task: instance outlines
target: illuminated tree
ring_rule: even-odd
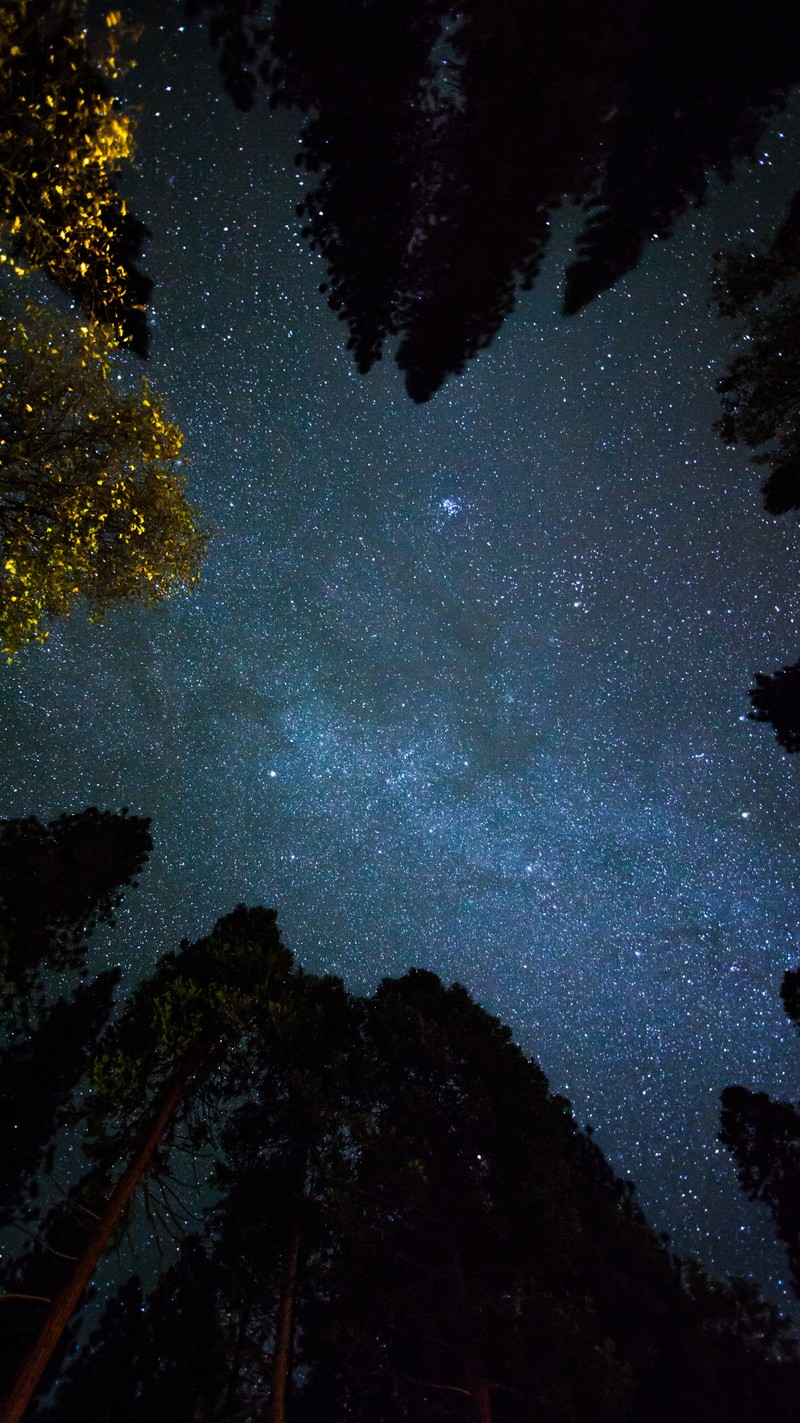
[[[91,46],[85,26],[85,0],[18,0],[0,8],[0,221],[0,261],[23,270],[28,263],[44,271],[76,300],[85,313],[111,327],[116,338],[145,355],[147,342],[145,306],[152,284],[133,265],[147,230],[129,214],[115,187],[120,164],[133,155],[132,117],[121,112],[106,83],[121,73],[119,51],[120,15],[114,11],[107,15],[104,46]]]
[[[0,309],[0,536],[4,545],[0,570],[0,631],[5,652],[12,658],[25,642],[46,640],[48,620],[65,615],[80,600],[96,621],[112,603],[129,602],[152,604],[197,581],[205,540],[186,497],[179,459],[183,436],[167,419],[148,381],[126,391],[112,375],[110,332],[93,322],[75,328],[29,302],[22,320]]]

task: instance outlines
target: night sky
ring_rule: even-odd
[[[178,6],[140,0],[123,13],[149,22],[125,96],[140,108],[139,169],[123,181],[132,208],[152,229],[144,267],[156,282],[149,375],[187,436],[189,491],[212,538],[201,589],[155,610],[114,611],[100,628],[74,618],[4,672],[2,814],[51,816],[93,804],[152,816],[156,852],[95,961],[125,962],[132,982],[183,936],[198,937],[238,901],[275,906],[286,941],[307,970],[339,972],[356,991],[417,964],[459,981],[508,1024],[623,1175],[633,1176],[650,1222],[715,1271],[753,1273],[788,1303],[769,1220],[740,1193],[728,1155],[715,1144],[719,1091],[732,1082],[796,1097],[800,1052],[777,997],[783,971],[798,962],[798,767],[747,714],[754,675],[796,660],[800,649],[797,525],[761,513],[758,470],[717,440],[715,383],[733,353],[733,331],[708,308],[712,251],[742,237],[770,235],[798,181],[800,106],[793,107],[764,139],[761,162],[680,222],[674,239],[651,245],[635,273],[569,322],[559,317],[559,274],[578,220],[566,213],[534,294],[526,295],[491,347],[426,405],[413,406],[390,359],[359,377],[345,349],[346,332],[317,291],[325,272],[298,236],[297,115],[236,112],[222,89],[206,39]]]

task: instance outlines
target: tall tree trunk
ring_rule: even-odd
[[[242,1305],[229,1373],[228,1383],[225,1395],[224,1413],[233,1412],[239,1383],[239,1376],[247,1333],[250,1323],[252,1312],[249,1294]]]
[[[460,1256],[458,1250],[454,1245],[451,1252],[450,1261],[451,1276],[459,1324],[464,1382],[472,1401],[474,1423],[493,1423],[493,1416],[489,1383],[479,1364],[476,1354],[472,1311]]]
[[[272,1374],[272,1384],[269,1423],[286,1423],[286,1409],[292,1366],[292,1345],[295,1302],[296,1298],[301,1237],[301,1230],[298,1223],[293,1230],[289,1243],[282,1280],[277,1312]]]
[[[96,1222],[68,1280],[54,1298],[36,1338],[20,1368],[15,1381],[0,1410],[0,1423],[19,1423],[33,1395],[63,1331],[90,1282],[96,1266],[186,1091],[190,1080],[201,1065],[204,1045],[196,1043],[184,1056],[154,1101],[149,1123],[132,1158]]]

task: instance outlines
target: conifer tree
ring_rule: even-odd
[[[726,1087],[721,1098],[722,1106],[720,1139],[733,1155],[737,1164],[739,1183],[750,1199],[764,1201],[771,1211],[777,1232],[786,1250],[793,1290],[800,1299],[800,1102],[776,1101],[763,1092],[754,1092],[740,1085]],[[780,990],[785,1012],[800,1032],[800,968],[786,973]]]
[[[119,979],[118,971],[104,972],[90,985],[79,985],[71,1002],[62,997],[44,1010],[28,1035],[17,1037],[0,1051],[0,1189],[0,1229],[12,1223],[35,1194],[37,1173],[52,1166],[53,1140],[67,1104],[84,1073],[99,1036],[111,1012],[114,991]]]
[[[281,943],[273,911],[239,908],[218,922],[211,935],[164,957],[151,978],[138,987],[122,1015],[109,1027],[95,1055],[90,1074],[92,1090],[78,1114],[84,1129],[84,1150],[94,1166],[95,1179],[110,1180],[123,1167],[112,1189],[96,1210],[94,1222],[67,1278],[52,1299],[0,1411],[3,1423],[19,1423],[32,1397],[44,1370],[118,1225],[122,1222],[140,1183],[164,1167],[175,1131],[181,1123],[197,1149],[209,1130],[201,1110],[224,1084],[252,1028],[279,1015],[292,965],[291,956]]]
[[[107,1037],[98,1061],[95,1096],[85,1113],[91,1156],[101,1180],[115,1169],[122,1134],[152,1118],[151,1096],[197,1042],[202,1040],[205,1108],[228,1116],[220,1141],[219,1200],[209,1212],[207,1240],[189,1245],[146,1303],[136,1281],[124,1287],[56,1396],[50,1423],[71,1423],[91,1410],[98,1423],[143,1423],[166,1404],[175,1420],[233,1423],[528,1423],[532,1417],[559,1423],[749,1423],[755,1417],[790,1423],[800,1399],[797,1366],[785,1354],[782,1324],[749,1285],[714,1283],[695,1264],[672,1259],[598,1149],[501,1024],[475,1004],[465,989],[418,970],[382,984],[370,1000],[352,1000],[339,982],[290,972],[270,914],[239,909],[203,941],[166,960]],[[186,1144],[198,1146],[207,1128],[192,1108],[180,1129]],[[127,1413],[114,1412],[115,1379],[125,1387]],[[167,1167],[166,1144],[151,1156],[149,1170]]]
[[[592,0],[531,5],[524,0],[329,0],[322,8],[311,0],[186,0],[189,11],[204,15],[229,90],[240,107],[250,107],[263,84],[272,103],[298,108],[305,117],[297,159],[308,185],[298,210],[304,235],[327,263],[323,290],[334,313],[348,324],[348,345],[361,372],[370,368],[391,338],[412,399],[423,402],[492,340],[518,298],[537,278],[556,211],[568,202],[583,209],[576,256],[565,268],[564,309],[572,315],[636,267],[652,238],[666,238],[687,208],[703,200],[711,172],[730,179],[738,163],[752,158],[766,121],[800,79],[800,17],[792,0],[744,0],[722,18],[715,7],[682,0],[611,0],[600,7]]]
[[[0,820],[0,1006],[26,1014],[33,1002],[43,996],[46,975],[84,969],[90,936],[99,923],[112,924],[114,912],[121,902],[123,888],[134,884],[152,849],[148,819],[130,815],[125,807],[119,814],[91,807],[74,814],[64,814],[46,824],[35,817]]]

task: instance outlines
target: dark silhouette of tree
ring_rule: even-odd
[[[777,515],[800,507],[800,254],[800,192],[792,201],[788,215],[770,245],[754,250],[743,247],[718,255],[715,293],[721,314],[740,322],[745,345],[717,386],[722,395],[723,415],[716,425],[724,441],[731,444],[742,443],[757,451],[753,462],[771,467],[769,477],[763,487],[765,510]]]
[[[516,1423],[534,1416],[563,1420],[646,1418],[655,1420],[746,1419],[781,1394],[773,1371],[783,1335],[772,1310],[707,1282],[701,1271],[674,1263],[590,1138],[578,1131],[564,1102],[549,1095],[544,1074],[511,1043],[509,1030],[479,1008],[459,985],[445,990],[435,975],[414,971],[401,980],[385,982],[365,1008],[370,1107],[356,1127],[357,1161],[349,1229],[339,1240],[315,1309],[306,1316],[304,1352],[305,1386],[298,1398],[298,1418],[311,1423],[333,1416],[367,1420],[470,1419],[478,1423]]]
[[[0,1229],[13,1221],[36,1191],[36,1175],[52,1165],[53,1140],[65,1108],[84,1073],[99,1036],[111,1012],[114,991],[119,979],[118,970],[102,974],[90,985],[79,985],[71,1002],[63,997],[41,1012],[38,1022],[26,1036],[15,1039],[0,1052],[0,1193]]]
[[[739,322],[744,345],[717,386],[722,396],[723,414],[715,425],[724,441],[731,444],[741,443],[754,450],[753,463],[770,468],[762,490],[766,512],[777,515],[800,508],[800,192],[792,202],[787,216],[771,243],[760,248],[742,247],[718,255],[715,294],[720,313]],[[756,685],[750,692],[753,720],[773,723],[778,741],[790,754],[800,749],[800,662],[769,675],[756,674]]]
[[[90,1417],[100,1423],[140,1423],[163,1415],[187,1423],[337,1423],[528,1423],[533,1416],[557,1423],[749,1423],[756,1417],[789,1423],[800,1400],[796,1363],[786,1355],[785,1326],[750,1284],[713,1282],[695,1264],[672,1259],[588,1133],[579,1131],[565,1101],[551,1095],[544,1074],[512,1043],[510,1031],[473,1002],[466,990],[420,970],[383,982],[371,999],[352,999],[339,981],[293,972],[270,912],[237,909],[206,939],[166,958],[105,1036],[96,1058],[93,1094],[83,1109],[96,1215],[103,1218],[105,1191],[137,1123],[147,1127],[180,1062],[198,1045],[191,1096],[185,1091],[145,1169],[164,1172],[175,1133],[192,1150],[214,1139],[219,1152],[218,1198],[208,1211],[206,1240],[190,1240],[147,1301],[137,1279],[123,1286],[41,1417],[60,1423]],[[73,1268],[38,1244],[4,1281],[6,1291],[53,1297],[56,1274]],[[48,1224],[45,1242],[81,1256],[82,1244]],[[75,1220],[64,1203],[53,1221]]]
[[[778,741],[789,754],[800,750],[800,662],[769,675],[756,674],[756,685],[749,694],[755,710],[749,713],[751,719],[761,722],[770,722],[773,726]]]
[[[187,0],[190,13],[204,15],[227,86],[238,106],[248,108],[263,84],[271,102],[297,107],[305,116],[298,162],[317,181],[299,206],[306,236],[328,265],[328,302],[350,328],[349,345],[362,372],[374,364],[388,338],[400,336],[396,354],[412,398],[423,402],[492,338],[538,272],[554,212],[566,201],[586,211],[575,258],[566,270],[565,311],[573,314],[635,267],[652,237],[666,237],[683,211],[703,199],[710,172],[730,177],[735,164],[753,154],[765,121],[800,79],[800,17],[789,0],[764,7],[748,0],[722,21],[713,6],[658,0],[527,4],[520,0],[408,0],[332,0],[322,8],[306,0],[278,0],[270,12],[254,0]]]
[[[294,1001],[289,1037],[272,1037],[262,1082],[225,1131],[224,1198],[212,1220],[228,1332],[231,1416],[284,1418],[286,1352],[280,1336],[290,1298],[296,1329],[286,1331],[293,1388],[290,1417],[297,1423],[330,1423],[331,1418],[399,1423],[456,1418],[512,1423],[537,1415],[571,1423],[639,1417],[680,1423],[751,1418],[760,1406],[788,1419],[797,1393],[797,1376],[780,1363],[785,1331],[774,1312],[747,1288],[716,1286],[698,1268],[672,1261],[590,1138],[577,1130],[565,1103],[548,1095],[546,1078],[510,1041],[510,1032],[478,1007],[458,985],[446,990],[434,975],[418,971],[385,984],[347,1020],[339,985],[305,987],[316,1016],[305,1022],[302,997]]]
[[[764,1201],[771,1210],[778,1235],[786,1249],[793,1289],[800,1299],[800,1104],[773,1100],[765,1093],[751,1091],[741,1086],[729,1086],[722,1094],[720,1141],[732,1152],[737,1164],[739,1182],[750,1199]],[[800,968],[786,973],[782,982],[781,997],[788,1017],[800,1032]]]
[[[136,1190],[144,1180],[164,1170],[175,1131],[180,1124],[196,1150],[207,1139],[208,1127],[201,1111],[214,1093],[215,1077],[226,1080],[237,1052],[241,1053],[249,1029],[280,1012],[280,1000],[291,971],[292,957],[280,941],[273,911],[240,907],[217,923],[211,935],[164,957],[151,977],[139,986],[126,1008],[105,1033],[90,1068],[92,1089],[75,1118],[85,1126],[83,1148],[100,1179],[111,1180],[121,1162],[124,1168],[99,1208],[67,1278],[55,1293],[8,1392],[0,1415],[5,1423],[19,1423],[74,1312],[83,1297],[101,1257],[127,1213]]]
[[[121,902],[123,888],[136,883],[135,876],[141,871],[152,848],[149,819],[91,808],[44,823],[33,817],[0,821],[0,1006],[23,1006],[43,991],[43,970],[59,973],[84,967],[88,939],[99,923],[113,924],[114,911]]]
[[[234,1410],[248,1408],[271,1423],[285,1423],[296,1359],[295,1340],[298,1322],[302,1336],[309,1287],[314,1293],[324,1286],[325,1260],[334,1240],[336,1208],[349,1174],[350,1122],[361,1105],[358,1079],[360,1010],[338,980],[296,974],[281,1019],[256,1039],[245,1077],[233,1083],[236,1093],[247,1092],[222,1133],[223,1154],[216,1179],[223,1196],[209,1219],[225,1311],[230,1321],[231,1353],[225,1406]]]
[[[99,1325],[57,1389],[54,1405],[43,1410],[41,1418],[57,1423],[150,1423],[163,1418],[175,1423],[192,1423],[218,1416],[225,1366],[225,1340],[219,1317],[218,1276],[196,1236],[184,1240],[177,1260],[167,1271],[148,1298],[137,1276],[130,1279],[110,1302]]]
[[[67,1281],[88,1239],[108,1190],[108,1179],[98,1172],[89,1171],[66,1192],[53,1190],[49,1194],[50,1203],[38,1221],[30,1220],[22,1249],[18,1255],[5,1256],[0,1269],[0,1415],[6,1421],[1,1405],[18,1372],[20,1363],[36,1338],[44,1315]],[[42,1372],[42,1388],[45,1393],[58,1378],[79,1329],[80,1312],[76,1311],[54,1344],[51,1355]]]

